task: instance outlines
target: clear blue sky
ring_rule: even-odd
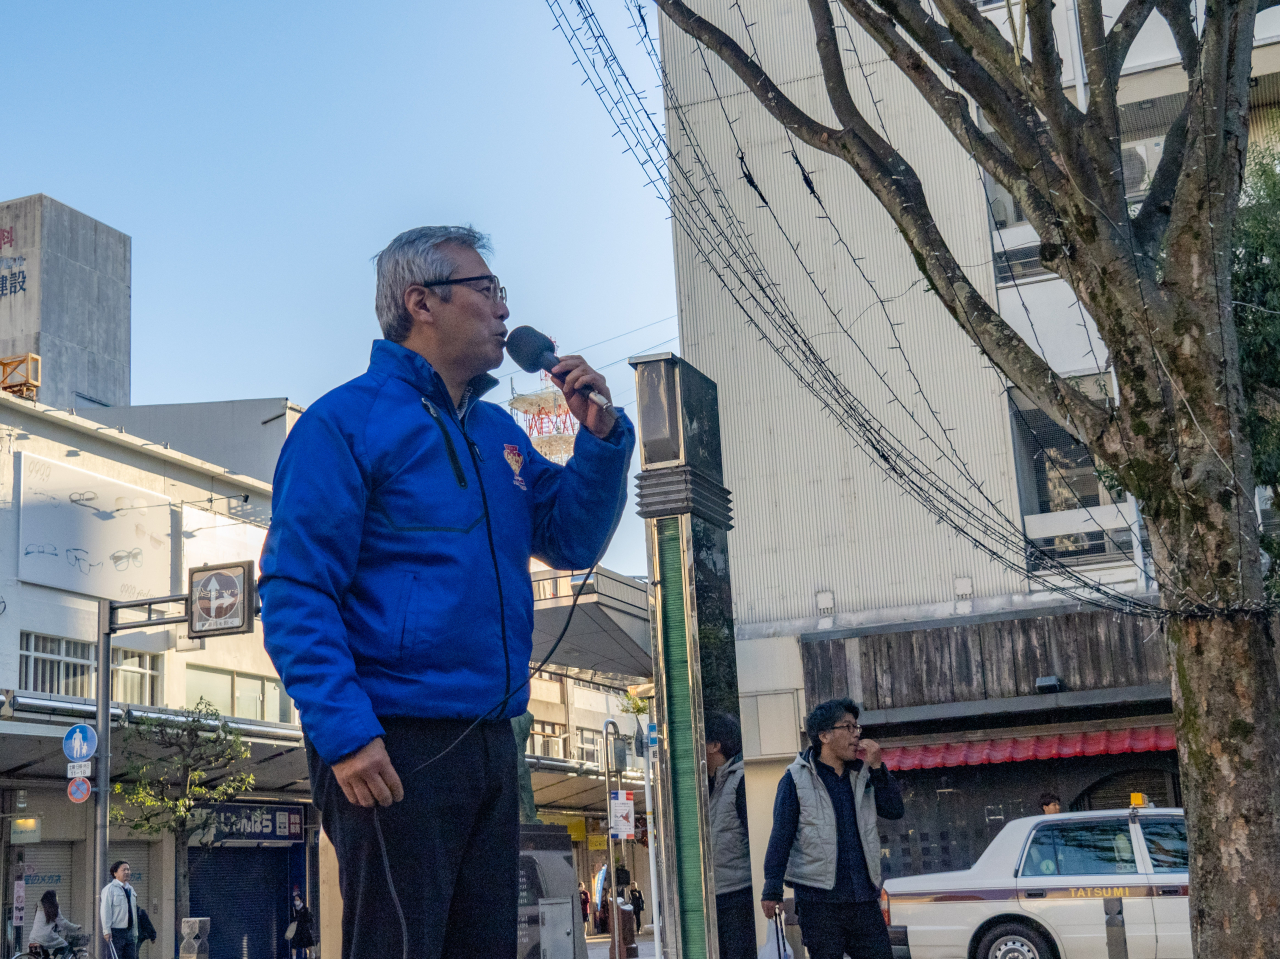
[[[43,192],[131,235],[133,242],[133,403],[141,404],[284,396],[304,405],[363,370],[375,336],[373,255],[397,232],[423,224],[470,223],[493,237],[492,266],[509,290],[512,326],[529,322],[556,338],[564,353],[635,330],[585,353],[596,368],[647,349],[676,349],[675,299],[669,222],[619,142],[541,0],[435,3],[34,4],[22,10],[21,41],[6,45],[6,148],[0,170],[0,199]],[[655,82],[632,41],[622,3],[599,2],[597,13],[638,81]],[[622,572],[643,573],[645,564],[640,522],[631,507],[605,563]],[[620,362],[605,370],[619,403],[635,398],[630,368]],[[534,379],[520,374],[515,387],[529,390]]]

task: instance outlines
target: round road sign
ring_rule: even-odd
[[[69,729],[64,736],[63,743],[64,754],[70,761],[77,762],[89,759],[95,754],[97,743],[97,737],[96,732],[92,727],[85,724],[77,724]]]
[[[82,803],[88,799],[91,793],[91,787],[89,781],[83,777],[79,777],[70,781],[67,788],[68,795],[72,802],[77,803]]]

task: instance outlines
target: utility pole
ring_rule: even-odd
[[[102,928],[100,902],[109,860],[110,792],[111,787],[110,756],[112,673],[111,666],[113,635],[118,632],[164,625],[186,624],[190,627],[190,610],[189,593],[170,596],[130,601],[99,600],[97,674],[95,687],[96,701],[97,766],[94,772],[96,799],[96,825],[93,855],[94,873],[94,927],[101,942],[111,930]],[[118,622],[117,614],[120,609],[145,609],[147,618],[125,623]],[[178,604],[183,608],[180,615],[156,615],[155,606]],[[253,619],[251,614],[248,618],[251,628]]]
[[[647,848],[648,854],[650,886],[650,907],[653,917],[655,953],[656,959],[662,959],[663,953],[660,927],[661,921],[656,858],[656,846],[655,811],[653,803],[651,766],[656,745],[656,724],[651,721],[646,732],[647,739],[644,751],[644,792],[648,834]],[[649,717],[653,717],[653,698],[649,697]]]
[[[97,940],[100,944],[110,930],[102,928],[100,902],[101,892],[105,884],[109,839],[111,668],[111,640],[114,631],[112,601],[99,600],[98,649],[96,695],[97,764],[94,773],[94,782],[96,794],[96,824],[94,850],[94,927],[97,931]]]

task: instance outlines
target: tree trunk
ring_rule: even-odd
[[[1280,710],[1276,690],[1275,620],[1263,614],[1241,616],[1170,620],[1168,630],[1180,767],[1189,838],[1191,923],[1196,956],[1206,959],[1268,959],[1280,955],[1280,898],[1275,875],[1280,858],[1280,778],[1275,767],[1280,758]]]
[[[189,829],[174,833],[175,849],[175,903],[174,907],[175,935],[175,944],[180,944],[182,940],[181,929],[181,919],[189,917],[190,907],[190,875],[188,845],[192,833]]]

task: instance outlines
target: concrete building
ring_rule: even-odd
[[[1009,569],[970,547],[887,480],[873,459],[821,407],[744,317],[703,253],[677,224],[673,225],[682,356],[718,383],[726,486],[733,496],[735,524],[729,542],[755,881],[759,891],[776,782],[804,740],[802,718],[817,701],[846,694],[863,706],[867,735],[883,742],[905,788],[908,816],[881,834],[886,877],[968,867],[1007,819],[1035,812],[1041,790],[1057,791],[1071,808],[1104,808],[1139,790],[1171,806],[1180,802],[1165,650],[1155,623],[1089,610],[1031,580],[1024,556]],[[791,140],[728,69],[663,17],[660,50],[673,90],[665,104],[670,153],[691,173],[698,193],[732,205],[769,275],[751,281],[785,298],[813,344],[870,411],[949,481],[968,489],[968,481],[938,455],[953,443],[990,504],[1063,562],[1130,595],[1152,589],[1141,519],[1128,496],[1113,500],[1086,454],[1020,397],[982,357],[931,293],[887,214],[844,163]],[[1039,342],[1053,367],[1101,397],[1112,383],[1105,349],[1065,283],[1039,268],[1035,234],[1009,196],[990,183],[881,49],[834,5],[854,99],[919,173],[944,236],[980,291],[1020,333]],[[805,111],[836,126],[814,50],[812,23],[805,5],[703,0],[694,9],[729,33]],[[1187,88],[1172,35],[1155,15],[1133,45],[1121,81],[1124,175],[1132,198],[1141,197]],[[1280,130],[1280,10],[1258,15],[1250,135],[1265,140]],[[1074,100],[1083,89],[1074,6],[1055,7],[1066,92]],[[1002,26],[1006,7],[997,0],[979,5]],[[690,186],[672,177],[676,197],[693,197]],[[1119,13],[1120,0],[1105,0],[1107,15]]]
[[[0,356],[34,353],[42,357],[44,367],[39,397],[42,403],[64,409],[128,405],[130,397],[131,238],[122,233],[41,193],[0,203]]]
[[[179,449],[205,460],[223,465],[230,470],[268,483],[272,482],[276,462],[286,437],[303,409],[284,397],[198,403],[162,404],[87,409],[79,411],[103,424],[112,426],[170,448]]]
[[[12,954],[25,940],[12,915],[14,881],[25,876],[28,931],[34,904],[45,889],[56,889],[68,919],[89,925],[99,881],[92,869],[94,802],[77,805],[69,799],[60,739],[74,722],[92,722],[99,600],[185,593],[187,569],[206,563],[258,557],[270,512],[270,485],[56,408],[0,394],[0,691],[0,810],[7,819],[0,846],[4,874],[5,946]],[[231,836],[210,850],[175,850],[172,841],[112,828],[109,855],[132,861],[140,900],[159,931],[158,954],[173,954],[175,856],[191,855],[193,911],[212,916],[222,938],[276,936],[288,921],[286,901],[293,884],[318,896],[318,828],[310,815],[305,760],[296,714],[264,650],[259,626],[255,633],[190,643],[184,627],[122,631],[113,639],[112,696],[118,737],[132,716],[181,710],[203,697],[216,705],[244,735],[257,788],[235,807],[258,831]],[[39,822],[37,836],[10,831],[11,821]],[[260,827],[283,813],[289,826],[279,836]],[[124,770],[117,737],[111,774]]]

